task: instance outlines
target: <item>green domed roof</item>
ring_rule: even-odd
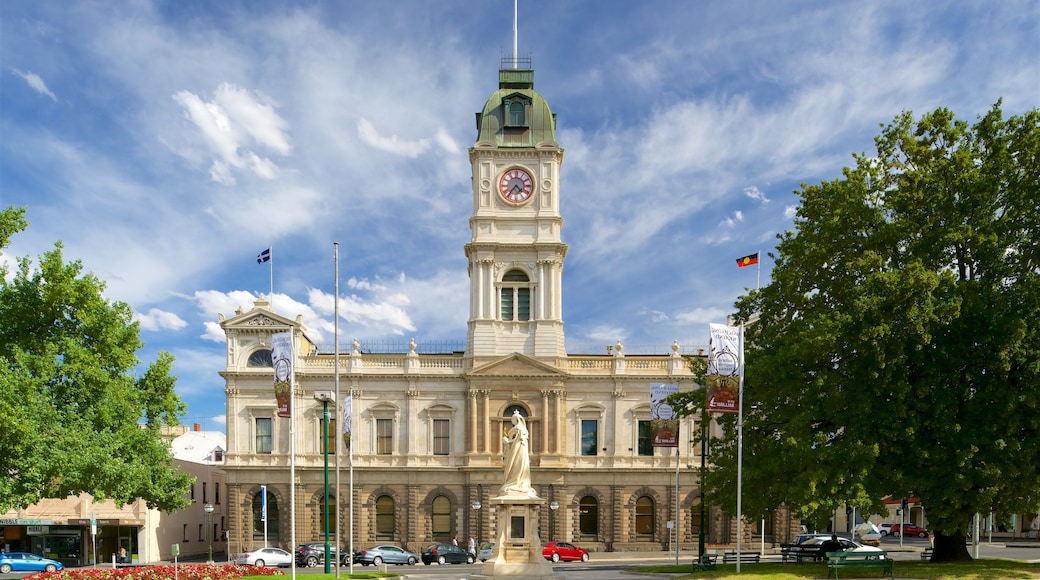
[[[534,90],[534,69],[520,69],[515,68],[499,70],[500,81],[498,90],[489,97],[482,111],[476,114],[476,123],[478,132],[477,143],[492,144],[498,147],[517,147],[558,146],[555,135],[556,117],[551,111],[545,99]]]

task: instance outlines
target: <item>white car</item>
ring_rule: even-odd
[[[496,543],[492,542],[487,543],[483,544],[477,554],[477,559],[484,562],[493,557],[493,549]]]
[[[236,558],[236,564],[241,565],[250,565],[260,567],[270,566],[281,567],[288,567],[292,565],[293,555],[286,551],[278,548],[266,547],[243,553]]]
[[[886,522],[876,524],[879,531],[882,536],[886,536],[890,535],[893,527],[894,523]]]

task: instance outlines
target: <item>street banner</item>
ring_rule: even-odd
[[[343,441],[346,449],[348,460],[352,462],[351,433],[352,429],[352,392],[345,397],[343,404],[343,416],[342,420],[343,426]]]
[[[280,418],[291,418],[291,391],[293,370],[292,353],[292,331],[288,332],[272,334],[272,347],[271,351],[274,370],[274,387],[278,408],[277,413]]]
[[[678,384],[651,383],[650,387],[652,444],[653,447],[678,447],[679,422],[673,409],[665,400],[667,396],[678,392]]]
[[[711,412],[736,414],[740,412],[739,405],[739,390],[741,369],[740,365],[742,348],[740,328],[721,324],[709,324],[710,333],[708,363],[706,376],[707,388],[707,411]]]

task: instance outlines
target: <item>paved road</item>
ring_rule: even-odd
[[[629,568],[646,564],[671,564],[676,562],[675,552],[646,552],[642,553],[593,553],[589,562],[559,563],[553,566],[555,573],[571,580],[631,580],[635,577],[625,572]],[[471,575],[480,573],[482,565],[478,563],[470,565],[439,565],[403,567],[390,566],[390,570],[404,574],[410,578],[425,580],[468,580]],[[988,543],[982,542],[979,547],[980,556],[984,558],[1001,558],[1040,562],[1040,543],[1024,542],[1020,544]],[[882,548],[888,550],[894,560],[919,560],[922,549],[930,544],[928,539],[905,538],[901,546],[898,539],[886,539],[882,543]],[[324,572],[323,565],[313,568],[299,568],[296,573],[305,578],[310,575]],[[681,564],[688,564],[695,556],[694,552],[680,551],[678,559]],[[21,578],[28,573],[0,574],[0,579]],[[748,545],[742,550],[750,553],[759,552],[761,545]],[[766,546],[767,560],[779,560],[780,556],[771,554],[772,548]],[[374,568],[355,565],[355,572]],[[974,547],[969,545],[969,552],[974,554]],[[288,577],[291,571],[283,569]]]

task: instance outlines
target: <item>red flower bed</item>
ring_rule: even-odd
[[[174,565],[145,565],[143,566],[119,568],[75,568],[52,572],[43,572],[27,576],[22,580],[166,580],[175,578]],[[177,580],[220,580],[240,578],[246,576],[268,576],[285,575],[278,568],[245,566],[229,564],[214,565],[206,564],[185,564],[177,566],[176,574]]]

